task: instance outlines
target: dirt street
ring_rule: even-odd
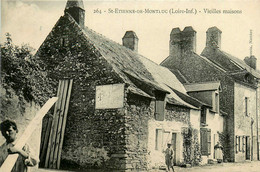
[[[237,163],[226,163],[210,165],[196,167],[188,168],[175,167],[175,172],[260,172],[260,161],[247,161],[249,162]],[[164,172],[167,170],[159,170],[153,169],[155,170],[151,170],[148,172]],[[54,172],[57,170],[49,170],[39,169],[40,172],[44,172],[49,171]],[[101,172],[98,170],[86,170],[86,172]],[[62,170],[59,170],[59,172],[62,172]],[[109,172],[113,172],[111,171],[106,171]],[[56,171],[58,172],[58,170]],[[103,170],[102,172],[104,172]],[[142,172],[144,172],[143,170]],[[170,172],[172,172],[171,170]]]
[[[186,168],[175,167],[175,172],[260,172],[260,161],[251,161],[253,162],[247,161],[249,162],[237,163],[226,163],[210,165],[202,166],[198,167]],[[166,170],[155,170],[152,172],[161,172]]]

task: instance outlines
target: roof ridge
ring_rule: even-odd
[[[211,81],[199,82],[192,83],[189,83],[185,84],[185,83],[182,85],[188,85],[199,84],[203,84],[216,83],[220,83],[219,79],[218,81],[213,81],[215,80]]]
[[[224,51],[225,50],[219,49],[217,50],[221,51],[219,52],[225,55],[230,56],[237,59],[238,60],[242,62],[243,60],[240,59],[234,56],[229,53]],[[235,61],[234,60],[229,58],[230,61],[231,59],[232,63],[233,63],[238,67],[241,69],[245,69]]]
[[[85,31],[85,29],[87,29],[96,34],[106,39],[107,39],[107,40],[120,45],[122,46],[124,46],[119,43],[111,39],[100,33],[99,33],[92,29],[87,26],[84,26],[83,30]]]

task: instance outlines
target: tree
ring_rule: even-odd
[[[9,90],[13,89],[15,93],[19,98],[19,102],[23,108],[24,100],[28,102],[33,101],[40,105],[44,103],[53,93],[53,89],[52,84],[56,84],[52,80],[47,77],[47,73],[42,69],[41,70],[40,61],[31,53],[34,49],[27,44],[21,46],[17,46],[13,44],[11,36],[8,32],[6,35],[6,40],[1,46],[1,80],[2,86],[6,91],[6,96],[12,97],[13,93]]]

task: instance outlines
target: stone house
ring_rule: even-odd
[[[191,27],[187,27],[182,31],[178,28],[173,28],[170,37],[170,55],[160,64],[166,67],[176,74],[181,74],[182,80],[179,80],[184,84],[194,84],[202,82],[221,82],[221,92],[219,92],[219,102],[220,114],[225,114],[223,128],[224,126],[224,131],[221,135],[220,140],[224,146],[224,158],[230,161],[237,162],[247,160],[257,160],[257,141],[258,125],[257,104],[260,104],[256,102],[257,98],[257,83],[260,77],[260,73],[255,70],[256,64],[256,58],[252,56],[247,58],[243,61],[225,52],[221,48],[221,31],[216,27],[212,27],[207,30],[206,36],[206,46],[200,56],[196,52],[196,31]]]
[[[127,170],[146,169],[164,164],[164,150],[168,142],[173,143],[176,154],[175,160],[177,165],[190,158],[189,145],[194,144],[193,154],[199,152],[199,137],[201,109],[204,108],[208,109],[212,106],[188,95],[185,88],[172,72],[166,68],[157,64],[138,54],[138,36],[132,31],[127,31],[123,38],[123,46],[95,32],[84,25],[85,13],[82,0],[74,1],[68,0],[64,13],[57,22],[38,50],[36,56],[41,62],[49,77],[55,82],[53,95],[57,92],[59,80],[73,80],[70,96],[66,126],[62,146],[60,165],[54,166],[45,163],[41,167],[52,168],[62,168],[73,167],[82,169],[93,167],[102,166],[107,169]],[[192,128],[193,142],[187,146],[183,133]],[[41,153],[42,163],[48,158],[44,148]],[[93,162],[89,161],[90,157]]]
[[[214,145],[216,145],[219,140],[219,133],[222,133],[223,131],[224,118],[225,114],[224,113],[220,113],[219,106],[219,94],[222,90],[221,91],[221,86],[219,81],[214,82],[189,83],[185,84],[184,83],[185,90],[186,89],[188,94],[193,97],[197,99],[210,105],[210,108],[202,108],[201,110],[200,127],[200,140],[202,159],[202,164],[207,164],[209,159],[210,160],[215,159],[214,150]]]

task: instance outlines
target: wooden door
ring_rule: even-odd
[[[177,146],[176,148],[177,140],[177,133],[172,133],[172,142],[171,140],[173,151],[174,149],[174,157],[173,155],[174,160],[173,161],[175,165],[176,163],[176,154]]]
[[[246,160],[250,160],[250,138],[248,135],[246,138],[246,153],[245,151],[246,155]]]

